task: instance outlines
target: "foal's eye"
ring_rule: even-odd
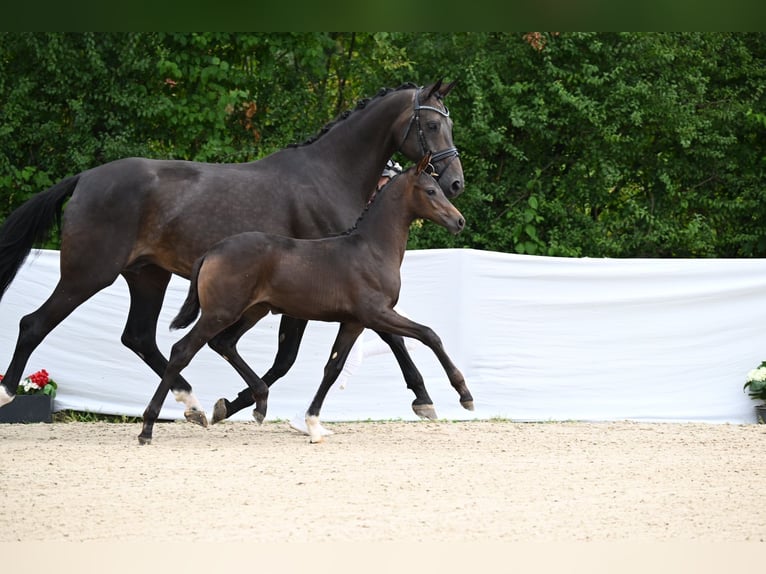
[[[432,196],[436,194],[436,190],[433,188],[427,188],[426,193],[430,196]]]

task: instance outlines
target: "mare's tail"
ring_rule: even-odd
[[[185,300],[177,315],[170,324],[170,329],[173,330],[186,327],[192,323],[198,316],[200,309],[200,305],[197,288],[199,272],[205,257],[203,256],[195,260],[190,279],[190,286]]]
[[[60,226],[62,208],[65,201],[73,192],[80,176],[76,175],[65,179],[48,189],[35,195],[11,213],[0,228],[0,299],[9,287],[34,245],[43,243],[49,239],[54,222]]]

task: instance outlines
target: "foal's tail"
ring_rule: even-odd
[[[0,228],[0,299],[8,288],[34,245],[46,242],[50,237],[54,222],[60,226],[61,214],[64,202],[73,193],[80,176],[76,175],[65,179],[48,189],[35,195],[11,213]]]
[[[200,309],[200,303],[197,289],[199,272],[205,258],[204,256],[197,259],[194,263],[190,279],[190,286],[185,300],[177,315],[170,324],[170,329],[173,330],[186,327],[192,323],[198,316]]]

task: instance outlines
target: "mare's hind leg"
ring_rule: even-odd
[[[229,412],[228,406],[232,404],[224,399],[219,399],[214,406],[212,423],[217,423],[244,407],[255,403],[256,407],[253,412],[254,419],[260,424],[266,418],[268,394],[268,386],[246,363],[236,349],[236,344],[244,333],[246,332],[269,312],[266,308],[256,306],[251,308],[235,323],[214,337],[208,344],[215,351],[230,363],[247,384],[248,388],[240,393],[238,398],[243,406],[236,410]]]
[[[428,393],[422,376],[412,360],[407,350],[403,339],[401,336],[383,332],[376,332],[386,344],[388,344],[394,354],[401,369],[406,382],[407,387],[412,390],[416,397],[413,401],[412,408],[415,414],[422,418],[433,420],[438,419],[433,403]]]
[[[324,400],[332,385],[338,377],[356,340],[364,329],[364,325],[357,323],[342,323],[340,327],[331,351],[329,359],[325,366],[323,378],[317,391],[306,413],[306,423],[309,433],[311,443],[317,443],[322,441],[324,437],[319,419],[320,411]]]
[[[122,337],[122,343],[136,354],[160,377],[164,375],[168,362],[157,347],[156,336],[157,324],[163,301],[171,275],[168,271],[158,267],[149,265],[133,270],[123,272],[130,292],[130,308]],[[207,426],[207,418],[189,383],[178,374],[170,382],[170,387],[177,401],[184,403],[186,419],[202,426]]]
[[[268,387],[286,374],[295,362],[300,344],[308,322],[283,315],[280,323],[278,349],[273,365],[262,378]],[[230,401],[224,398],[219,399],[214,406],[212,423],[216,423],[229,417],[244,408],[251,406],[255,401],[249,387],[239,392],[236,399]],[[228,329],[215,338],[215,350],[225,357],[234,350],[239,338],[252,326],[238,323],[239,327]]]
[[[19,324],[19,334],[11,361],[0,384],[0,407],[13,399],[29,358],[32,353],[50,332],[75,310],[78,306],[102,289],[110,284],[113,279],[92,283],[85,282],[81,275],[76,281],[66,280],[63,275],[50,296],[38,309],[22,318]]]

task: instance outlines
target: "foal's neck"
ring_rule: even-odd
[[[401,263],[408,240],[411,222],[416,218],[407,204],[405,194],[407,192],[392,183],[378,193],[373,201],[356,224],[356,229],[352,232],[364,240],[371,249],[385,256],[392,255]]]

